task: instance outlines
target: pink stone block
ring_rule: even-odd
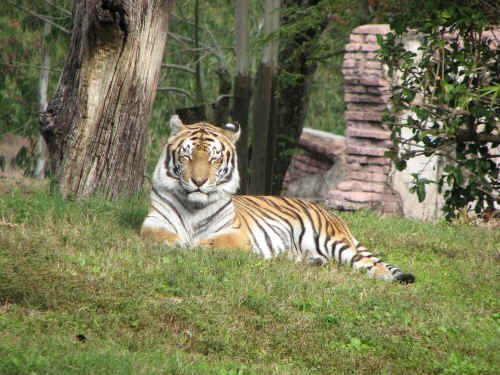
[[[388,189],[386,184],[381,182],[363,182],[352,180],[342,181],[338,186],[338,190],[343,191],[373,192],[378,193],[386,193],[384,194],[390,193]]]
[[[350,42],[353,43],[360,43],[364,42],[365,37],[363,35],[357,34],[351,34],[350,37]]]
[[[366,61],[364,64],[365,68],[370,69],[377,69],[382,70],[383,68],[383,66],[381,62],[377,61]]]
[[[364,172],[350,171],[348,175],[348,178],[350,178],[361,181],[370,182],[385,182],[387,181],[387,177],[385,174],[371,173]]]
[[[344,98],[345,102],[350,103],[373,103],[378,104],[385,103],[381,95],[363,94],[352,94],[346,91],[344,95]]]
[[[352,127],[348,127],[346,130],[346,136],[352,137],[365,138],[372,138],[380,140],[385,140],[390,139],[390,131],[371,129],[367,129]]]
[[[376,77],[370,77],[366,76],[368,77],[360,77],[360,81],[359,79],[360,84],[367,86],[380,86],[384,87],[388,85],[388,83],[384,78]]]
[[[344,192],[343,195],[346,200],[354,202],[366,202],[364,203],[371,202],[390,201],[394,201],[398,198],[393,194],[388,194],[369,192]]]
[[[377,44],[368,43],[364,43],[359,45],[359,49],[364,52],[374,52],[380,50],[380,46]]]
[[[348,168],[353,171],[370,172],[368,173],[388,174],[390,170],[389,166],[387,165],[366,164],[356,163],[348,163]]]
[[[358,65],[358,61],[354,59],[350,58],[352,59],[344,59],[343,66],[345,68],[353,68],[357,66]]]
[[[345,113],[345,118],[346,120],[369,121],[380,122],[382,118],[383,113],[378,111],[367,111],[363,112],[359,111],[349,111]]]
[[[345,51],[350,52],[358,51],[361,50],[362,46],[362,44],[358,43],[350,43],[345,46]]]
[[[353,85],[351,86],[345,86],[344,89],[346,93],[362,94],[367,93],[367,89],[365,86],[357,85],[359,86]]]
[[[377,43],[377,39],[376,35],[372,35],[368,34],[369,35],[366,35],[364,39],[365,43],[370,43],[379,44]]]
[[[347,153],[353,155],[351,154],[361,155],[372,156],[376,156],[380,157],[384,155],[387,150],[387,148],[377,147],[376,146],[368,147],[358,146],[353,144],[349,144],[347,147]]]
[[[348,155],[346,159],[348,164],[349,163],[357,163],[363,165],[373,165],[390,166],[391,162],[389,158],[383,157],[374,157],[358,155]]]
[[[351,32],[354,34],[387,34],[390,30],[390,29],[389,25],[385,24],[366,24],[368,25],[363,25],[356,28]]]

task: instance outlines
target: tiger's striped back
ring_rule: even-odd
[[[253,250],[267,259],[288,251],[298,260],[314,265],[321,265],[333,259],[338,263],[350,265],[355,269],[365,269],[369,275],[380,279],[397,280],[407,282],[413,282],[413,276],[403,273],[400,269],[383,262],[364,248],[352,235],[347,226],[339,217],[325,210],[322,206],[308,201],[284,197],[268,196],[234,196],[235,216],[233,227],[249,236]]]

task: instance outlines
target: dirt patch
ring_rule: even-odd
[[[16,156],[21,149],[21,148],[25,147],[29,150],[32,146],[29,138],[24,137],[13,134],[6,134],[0,137],[0,160],[2,161],[0,165],[0,177],[13,178],[20,178],[24,176],[24,170],[18,167],[16,161]]]
[[[49,190],[49,186],[50,182],[49,179],[42,179],[23,177],[12,178],[0,177],[0,196],[8,193],[14,190],[18,190],[24,193],[35,193]]]

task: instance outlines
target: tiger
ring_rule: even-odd
[[[241,126],[229,123],[223,126],[216,126],[206,122],[184,125],[178,116],[174,115],[170,120],[170,136],[153,172],[149,209],[141,228],[141,235],[145,238],[153,239],[170,246],[183,247],[197,247],[217,249],[240,249],[258,254],[267,259],[283,254],[306,264],[321,265],[332,259],[340,264],[350,265],[354,270],[364,270],[368,277],[407,284],[414,282],[415,276],[380,260],[359,243],[352,235],[343,220],[317,203],[284,196],[266,196],[236,195],[240,181],[236,144],[241,134]]]

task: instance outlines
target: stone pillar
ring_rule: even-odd
[[[401,213],[401,203],[399,195],[392,189],[389,177],[392,162],[383,155],[390,145],[390,132],[381,120],[390,95],[390,83],[386,76],[383,65],[377,60],[376,52],[379,48],[375,35],[384,35],[389,32],[389,26],[371,24],[358,27],[353,30],[346,48],[343,67],[346,109],[345,115],[346,125],[346,151],[347,173],[344,179],[338,185],[336,190],[331,190],[325,202],[327,206],[342,210],[354,210],[365,207],[386,213]]]

